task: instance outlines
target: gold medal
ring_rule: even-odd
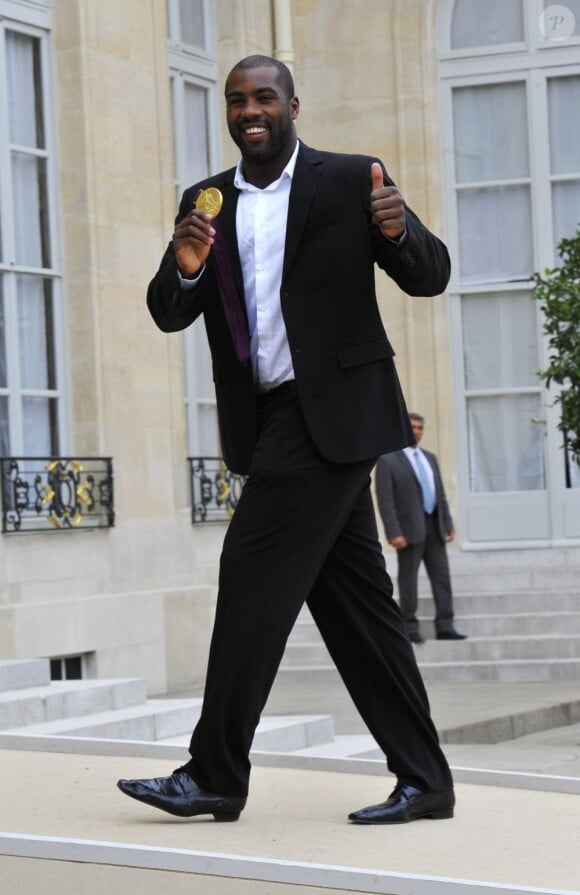
[[[205,213],[210,213],[214,218],[218,215],[222,207],[223,201],[223,197],[220,191],[216,188],[207,188],[200,192],[195,202],[195,208]]]

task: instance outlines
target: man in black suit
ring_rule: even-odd
[[[440,640],[458,640],[466,638],[453,627],[453,599],[446,543],[453,540],[454,530],[436,455],[418,447],[424,432],[424,416],[412,412],[409,416],[416,444],[403,450],[381,456],[376,467],[375,483],[377,502],[388,542],[397,550],[399,603],[411,642],[419,644],[424,642],[417,617],[418,593],[418,575],[420,564],[424,562],[430,582],[436,609],[435,621],[436,637]]]
[[[211,813],[216,820],[236,820],[245,806],[250,774],[249,750],[291,629],[305,600],[359,711],[383,751],[398,784],[386,801],[348,816],[356,823],[399,823],[423,817],[452,817],[454,802],[452,778],[431,719],[427,695],[395,600],[379,543],[370,488],[370,474],[379,454],[409,445],[412,434],[374,290],[375,263],[411,295],[436,295],[445,289],[450,271],[447,250],[406,206],[378,159],[316,151],[297,140],[295,122],[300,108],[289,69],[273,58],[253,55],[236,64],[225,81],[227,127],[243,158],[237,167],[201,182],[184,192],[172,240],[148,291],[148,307],[163,331],[181,330],[203,314],[212,356],[222,447],[229,468],[249,476],[225,537],[220,565],[218,598],[201,716],[191,738],[189,762],[168,777],[118,782],[123,793],[182,817]],[[217,217],[193,206],[220,194],[199,192],[219,189],[224,203]]]

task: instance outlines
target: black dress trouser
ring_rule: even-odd
[[[386,755],[388,768],[401,782],[434,791],[451,788],[453,781],[430,716],[428,699],[398,607],[392,597],[393,590],[379,542],[370,489],[370,475],[374,461],[335,465],[324,460],[314,447],[305,425],[293,383],[284,384],[261,399],[261,426],[249,476],[226,534],[221,558],[218,597],[201,715],[191,738],[189,769],[199,786],[217,794],[247,795],[250,772],[249,750],[284,651],[286,640],[305,601],[367,727]]]

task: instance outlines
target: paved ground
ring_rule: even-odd
[[[457,812],[454,820],[424,821],[393,827],[359,827],[346,823],[346,813],[383,797],[384,783],[373,776],[254,767],[251,797],[239,823],[219,825],[206,818],[182,821],[126,798],[115,787],[114,780],[129,773],[144,777],[172,772],[173,762],[150,758],[7,751],[0,751],[4,779],[0,807],[0,873],[3,891],[29,895],[95,893],[105,884],[108,895],[151,895],[163,892],[223,895],[290,893],[378,892],[400,895],[471,895],[579,892],[578,847],[580,824],[580,798],[574,795],[463,784],[457,785]],[[102,876],[103,864],[118,871],[105,880]],[[139,880],[128,875],[130,868],[141,868]],[[254,882],[247,888],[240,883],[244,874]],[[82,869],[92,864],[91,875]]]
[[[57,744],[27,743],[0,751],[3,785],[0,807],[0,878],[3,890],[27,895],[92,895],[105,890],[111,895],[266,895],[338,895],[345,892],[405,895],[580,895],[580,723],[553,723],[577,720],[580,712],[580,681],[554,684],[432,684],[428,687],[434,717],[443,739],[477,735],[492,741],[521,730],[527,735],[495,742],[443,743],[455,773],[457,809],[454,821],[426,821],[395,827],[356,827],[345,821],[349,811],[384,799],[394,782],[385,777],[384,761],[372,757],[373,745],[340,680],[323,684],[275,682],[265,714],[334,715],[338,753],[346,741],[363,752],[363,760],[322,759],[333,751],[324,745],[290,755],[255,755],[250,800],[239,824],[217,824],[205,818],[182,821],[125,798],[114,786],[119,776],[155,776],[170,772],[182,761],[159,754],[140,752],[141,745],[79,741],[84,754],[77,754],[71,742],[65,755]]]

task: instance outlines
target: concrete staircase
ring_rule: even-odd
[[[447,642],[434,640],[433,604],[426,575],[420,575],[419,617],[423,636],[428,638],[426,643],[416,647],[416,655],[425,680],[447,682],[499,681],[508,682],[544,682],[580,679],[580,558],[574,558],[569,551],[544,553],[540,564],[534,551],[521,551],[516,559],[507,553],[490,556],[457,554],[451,561],[457,629],[469,636],[467,641]],[[308,611],[304,608],[289,639],[279,674],[287,680],[333,680],[336,676],[336,671]]]
[[[0,661],[0,749],[3,737],[65,737],[173,743],[186,746],[192,729],[201,712],[201,698],[172,699],[147,699],[145,681],[138,679],[50,681],[50,662],[45,659],[12,661]],[[285,752],[333,741],[335,724],[329,715],[305,716],[272,716],[263,718],[256,733],[253,749],[274,752]]]

